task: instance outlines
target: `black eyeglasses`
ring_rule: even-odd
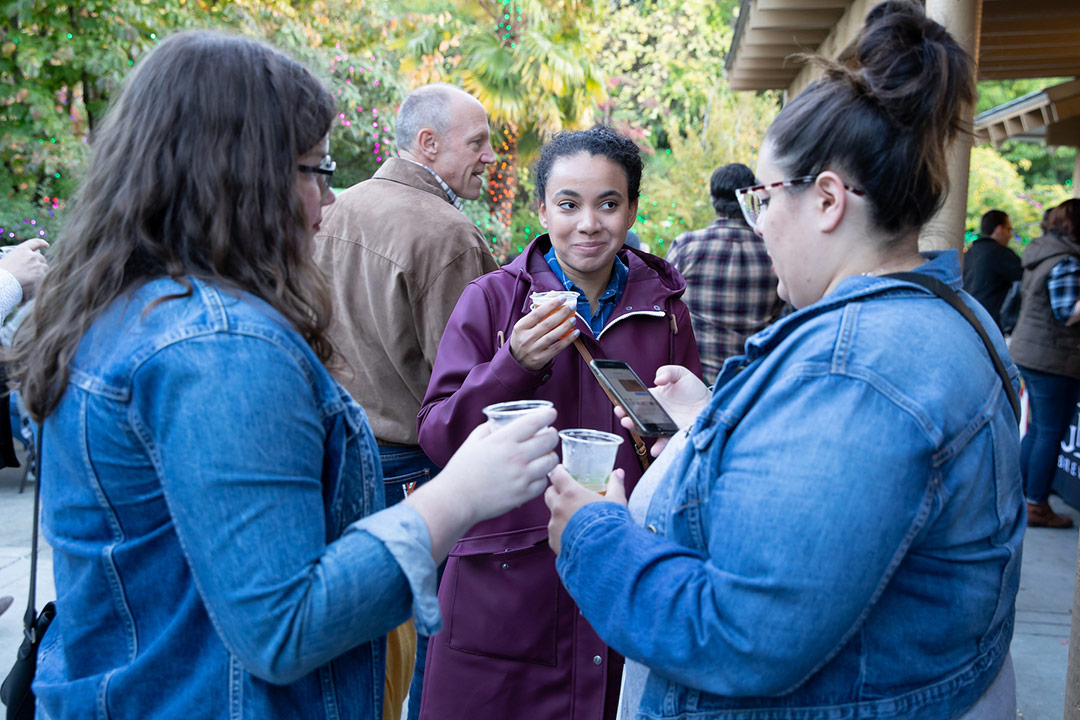
[[[329,191],[332,177],[336,169],[336,162],[332,160],[331,155],[326,155],[318,166],[303,165],[301,164],[296,167],[301,172],[316,174],[321,189],[324,192]]]
[[[745,219],[752,229],[758,230],[761,217],[767,208],[767,204],[758,193],[765,191],[771,191],[788,187],[812,183],[817,179],[818,175],[810,175],[768,184],[763,184],[735,189],[735,194]],[[864,196],[865,192],[857,188],[844,184],[844,188],[857,196]]]

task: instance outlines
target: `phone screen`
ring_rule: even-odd
[[[603,361],[597,360],[595,364],[597,371],[602,375],[622,406],[641,429],[650,434],[670,434],[677,431],[677,427],[630,367],[624,363],[616,361]]]

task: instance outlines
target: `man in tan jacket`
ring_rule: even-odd
[[[485,110],[475,98],[450,84],[434,84],[418,88],[407,96],[398,111],[396,133],[398,156],[388,159],[371,178],[340,193],[335,203],[326,209],[316,241],[315,259],[330,278],[334,301],[334,323],[330,334],[346,364],[334,373],[366,412],[379,444],[388,506],[400,501],[415,482],[425,482],[439,470],[417,445],[416,418],[428,384],[438,345],[449,317],[464,287],[473,279],[498,268],[478,227],[460,211],[462,200],[476,200],[482,192],[482,175],[494,160]],[[395,679],[393,663],[411,660],[388,653],[387,717],[397,718],[404,694],[400,673]],[[418,715],[426,639],[421,636],[410,694],[410,719]]]

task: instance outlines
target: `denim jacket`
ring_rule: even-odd
[[[159,278],[116,300],[84,335],[72,365],[70,384],[44,426],[42,479],[43,531],[52,548],[58,615],[43,641],[35,684],[39,717],[52,718],[277,718],[382,718],[384,634],[415,611],[419,629],[432,633],[440,624],[429,538],[424,521],[408,506],[385,509],[376,445],[363,411],[331,377],[305,342],[278,312],[251,295],[225,291],[194,279],[191,296],[160,300],[185,292],[175,281]]]
[[[692,426],[688,443],[649,504],[646,529],[632,524],[625,509],[612,503],[592,503],[575,514],[566,527],[557,570],[592,625],[610,646],[651,668],[637,718],[813,719],[836,718],[952,718],[961,715],[985,691],[1003,664],[1012,634],[1025,514],[1019,471],[1017,423],[984,344],[960,314],[922,288],[890,278],[857,276],[843,280],[831,294],[748,339],[745,354],[726,361],[709,404]],[[918,270],[960,288],[956,252],[936,253]],[[976,300],[960,292],[986,328],[1016,387],[1019,379],[993,322]]]

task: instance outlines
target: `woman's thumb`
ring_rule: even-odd
[[[615,469],[609,477],[606,488],[605,498],[623,505],[627,505],[627,500],[625,486],[624,482],[625,474],[622,469]]]

